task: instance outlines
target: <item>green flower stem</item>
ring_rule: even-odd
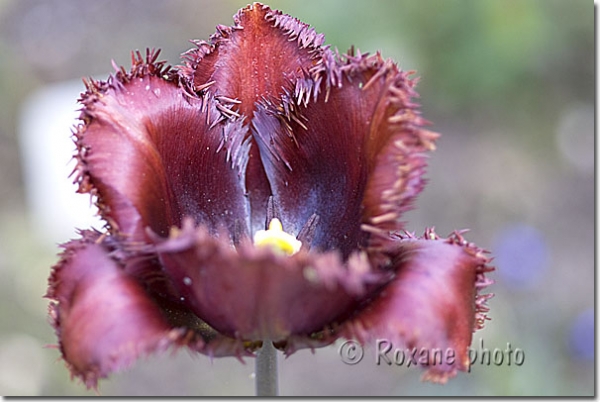
[[[278,379],[277,356],[277,351],[271,341],[264,341],[262,348],[258,351],[255,364],[256,395],[259,396],[278,396]]]

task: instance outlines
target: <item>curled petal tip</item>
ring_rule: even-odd
[[[179,331],[170,327],[158,307],[133,278],[126,274],[121,266],[108,255],[110,251],[105,245],[96,243],[88,232],[85,238],[68,244],[61,260],[54,268],[49,283],[49,296],[53,301],[50,305],[49,315],[58,336],[61,353],[73,376],[80,378],[89,387],[95,388],[98,380],[106,376],[111,372],[127,367],[138,357],[164,350],[170,346],[178,344],[180,340]]]
[[[471,251],[478,249],[473,244],[450,237],[445,239],[441,238],[431,229],[427,229],[421,239],[408,236],[396,240],[388,251],[392,258],[392,270],[395,274],[388,284],[381,287],[364,310],[341,327],[341,336],[357,339],[362,342],[371,342],[379,338],[388,340],[396,347],[429,351],[436,350],[453,350],[456,354],[456,361],[437,364],[423,362],[427,370],[423,378],[436,382],[444,382],[455,375],[457,370],[467,371],[469,363],[467,352],[474,331],[481,328],[487,319],[485,302],[492,296],[481,295],[480,291],[494,282],[485,277],[485,272],[490,270],[485,257]]]

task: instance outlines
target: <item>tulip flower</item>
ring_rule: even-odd
[[[401,71],[393,61],[351,49],[346,55],[324,46],[324,36],[292,17],[257,3],[238,11],[232,27],[218,26],[215,34],[183,55],[183,64],[173,68],[158,60],[159,51],[133,52],[131,69],[118,68],[106,81],[88,80],[81,98],[82,112],[74,136],[77,147],[75,177],[80,192],[92,194],[106,225],[102,232],[88,229],[67,244],[49,279],[50,317],[57,334],[60,352],[70,372],[91,388],[110,373],[131,365],[139,357],[182,346],[209,356],[253,356],[266,343],[289,355],[300,349],[324,347],[343,337],[368,345],[385,338],[397,347],[456,350],[455,362],[422,361],[427,379],[443,382],[469,366],[467,353],[473,334],[487,319],[486,295],[481,291],[492,282],[484,274],[492,270],[486,252],[463,238],[459,231],[442,239],[430,228],[421,237],[405,232],[402,218],[424,186],[427,152],[433,150],[438,134],[424,128],[430,124],[419,115],[413,73]]]

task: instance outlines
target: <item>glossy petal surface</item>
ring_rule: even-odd
[[[199,94],[210,93],[218,97],[235,100],[236,104],[231,107],[230,114],[244,116],[246,124],[251,125],[258,104],[266,100],[277,105],[283,105],[293,91],[297,79],[305,77],[313,66],[320,61],[318,57],[324,36],[315,33],[312,28],[292,17],[270,9],[258,3],[254,3],[239,11],[234,17],[235,26],[231,27],[219,26],[209,42],[201,41],[197,42],[197,48],[189,51],[185,54],[186,64],[181,70],[181,74],[189,83],[190,90]],[[258,149],[250,133],[241,133],[244,137],[237,142],[249,141],[248,160],[246,175],[246,185],[251,207],[251,219],[253,231],[264,229],[265,225],[267,203],[272,191],[265,175]]]
[[[412,109],[416,106],[409,101],[416,94],[412,90],[413,82],[393,64],[386,62],[379,56],[351,56],[345,61],[326,51],[318,68],[314,69],[312,81],[298,81],[295,93],[295,102],[281,110],[271,103],[264,102],[255,114],[253,132],[260,148],[260,153],[282,220],[292,233],[297,233],[313,214],[319,217],[312,246],[322,250],[338,249],[346,256],[354,249],[364,244],[365,233],[360,230],[363,222],[379,226],[385,221],[395,222],[387,230],[399,229],[397,222],[400,214],[421,189],[424,158],[421,153],[432,145],[425,137],[425,131],[418,126],[425,123]],[[386,196],[388,206],[381,204]]]

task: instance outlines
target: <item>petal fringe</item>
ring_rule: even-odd
[[[349,339],[356,339],[363,343],[374,345],[378,339],[387,342],[395,348],[411,351],[416,349],[414,365],[422,365],[428,368],[422,379],[443,383],[457,374],[457,370],[466,371],[469,367],[468,351],[474,331],[483,327],[484,321],[488,319],[486,302],[493,294],[480,295],[481,290],[494,282],[484,276],[493,269],[488,264],[490,259],[485,256],[485,251],[466,241],[458,231],[446,239],[441,239],[429,228],[422,239],[408,234],[396,240],[394,248],[390,253],[392,260],[391,268],[396,272],[395,278],[380,290],[370,303],[366,304],[361,312],[344,324],[339,335]]]
[[[65,244],[61,259],[53,268],[46,297],[52,300],[49,306],[49,316],[57,335],[62,356],[73,377],[78,377],[89,388],[97,389],[98,380],[132,365],[138,358],[165,351],[170,348],[176,349],[185,346],[192,350],[212,357],[235,356],[240,359],[245,356],[251,356],[260,345],[229,338],[219,333],[198,318],[182,305],[160,299],[154,294],[148,294],[148,286],[127,272],[128,266],[117,258],[119,250],[115,249],[112,239],[95,232],[82,232],[82,238]]]
[[[424,186],[423,176],[426,164],[425,152],[434,148],[433,142],[438,135],[420,128],[428,122],[419,116],[418,107],[411,99],[417,96],[413,88],[417,81],[409,78],[410,73],[399,71],[396,65],[379,54],[371,56],[351,53],[343,56],[336,55],[328,49],[322,49],[320,61],[309,71],[311,75],[297,80],[294,92],[288,93],[282,104],[263,99],[255,111],[252,132],[260,149],[260,154],[283,224],[296,233],[313,214],[319,217],[312,246],[322,250],[339,249],[345,256],[358,247],[367,245],[367,237],[374,235],[385,236],[402,228],[401,215],[411,207],[411,203]]]
[[[54,267],[49,282],[48,298],[52,299],[49,309],[51,320],[56,331],[62,356],[73,376],[80,378],[89,387],[97,388],[97,381],[112,372],[128,367],[139,357],[165,350],[170,346],[191,343],[196,348],[202,348],[204,342],[200,339],[186,339],[187,331],[171,327],[156,304],[145,294],[143,287],[123,271],[122,267],[109,256],[109,250],[102,243],[102,237],[96,232],[83,232],[83,239],[67,243],[60,262]]]
[[[180,88],[178,76],[162,62],[157,62],[158,52],[148,50],[145,60],[139,52],[132,55],[133,66],[128,73],[122,67],[106,81],[87,81],[87,90],[80,101],[84,106],[81,116],[82,122],[75,136],[78,149],[76,175],[80,191],[96,195],[100,211],[113,231],[126,235],[135,240],[145,240],[145,227],[166,236],[171,225],[179,225],[183,215],[190,216],[210,227],[224,223],[235,236],[248,232],[248,206],[244,194],[244,177],[248,153],[248,144],[235,142],[242,137],[237,132],[246,130],[241,121],[223,111],[227,108],[223,102],[210,97],[200,98],[189,96]]]
[[[258,103],[264,100],[277,104],[282,104],[294,87],[296,80],[300,78],[304,79],[308,77],[308,71],[318,62],[324,37],[297,19],[258,3],[253,3],[239,11],[234,17],[234,26],[230,27],[219,25],[215,34],[211,36],[210,41],[195,41],[196,47],[183,54],[185,65],[180,68],[180,73],[189,93],[201,97],[211,93],[218,99],[233,102],[227,112],[235,116],[244,116],[246,124],[251,124]],[[255,141],[249,133],[238,132],[242,137],[236,141],[249,144],[246,178],[247,195],[250,203],[251,222],[252,232],[265,228],[265,214],[268,200],[272,192],[266,177]]]
[[[252,119],[256,104],[264,99],[278,104],[282,97],[292,91],[297,79],[307,77],[309,70],[318,63],[324,36],[317,33],[307,25],[296,19],[258,3],[254,3],[240,10],[234,17],[235,26],[231,27],[219,25],[215,34],[211,36],[210,41],[196,41],[196,47],[183,54],[185,64],[179,72],[187,83],[190,91],[197,94],[209,92],[221,97],[235,100],[233,111]]]

